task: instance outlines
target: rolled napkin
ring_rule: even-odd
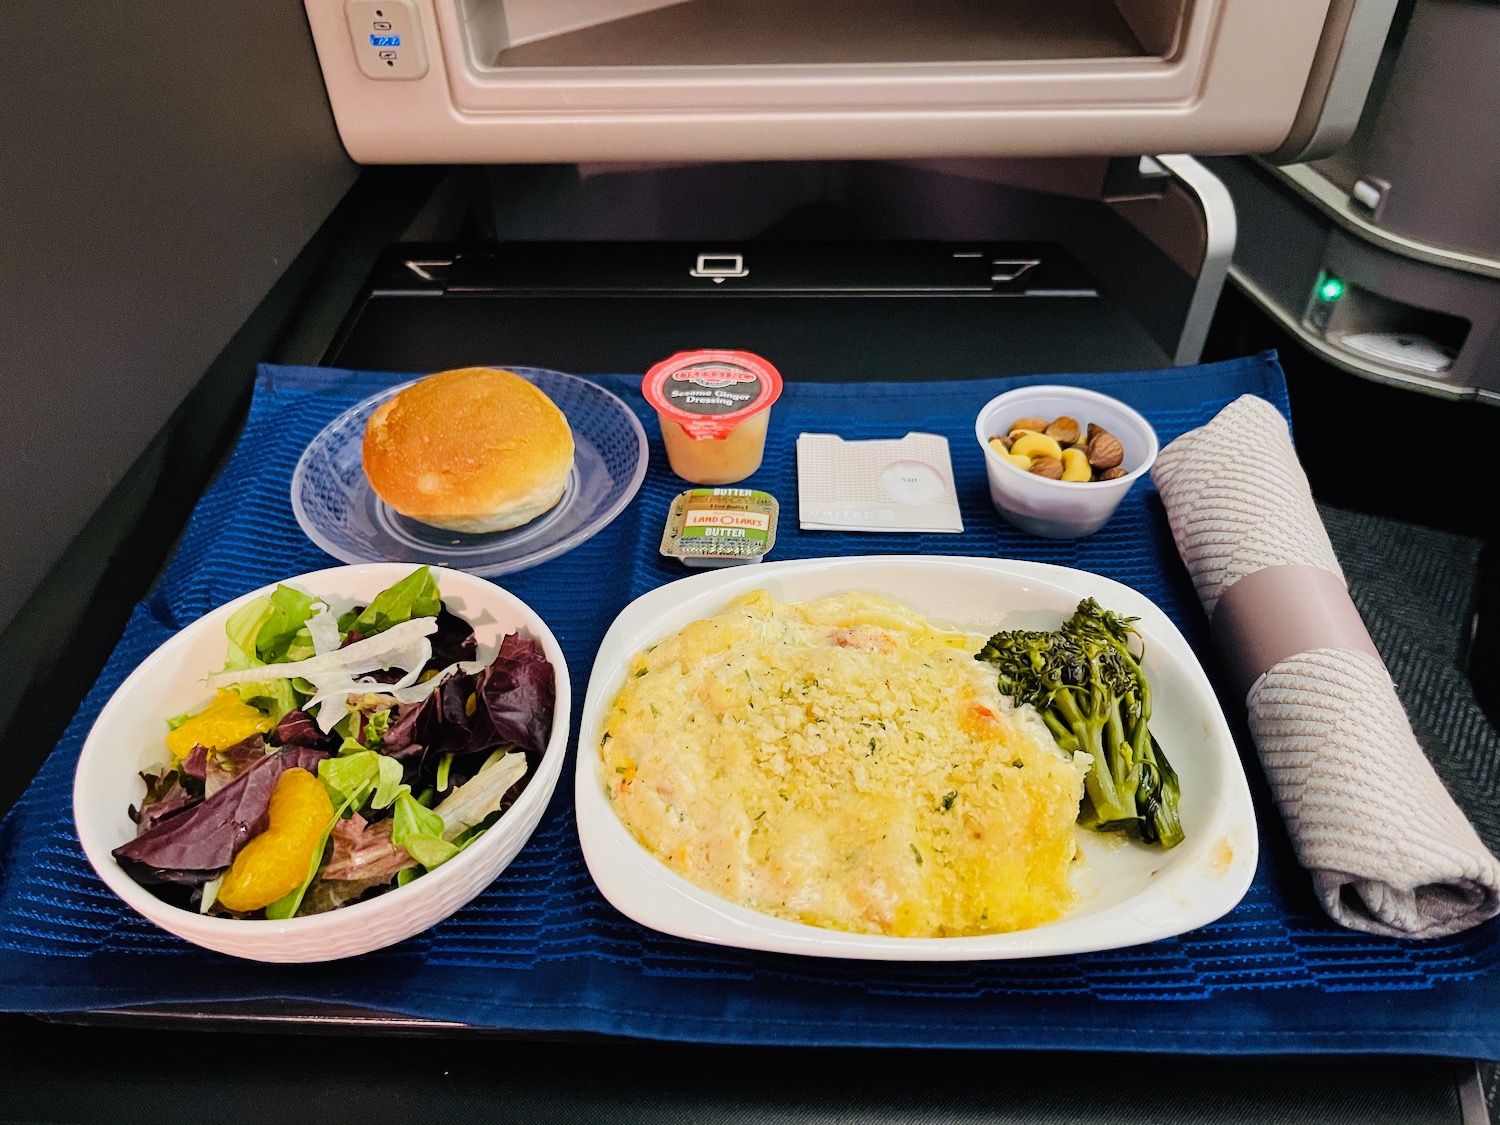
[[[1500,913],[1500,866],[1440,781],[1418,742],[1384,664],[1358,616],[1281,414],[1265,400],[1247,394],[1230,404],[1205,426],[1185,434],[1162,449],[1152,470],[1177,546],[1212,623],[1215,640],[1245,700],[1254,741],[1299,860],[1311,875],[1318,898],[1331,917],[1352,929],[1399,937],[1430,938],[1461,932]]]

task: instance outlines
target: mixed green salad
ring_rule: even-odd
[[[546,748],[555,706],[555,672],[536,641],[511,633],[488,664],[478,660],[474,628],[442,603],[433,573],[423,566],[362,605],[338,616],[320,599],[285,584],[247,604],[230,617],[225,665],[205,681],[217,693],[209,705],[165,721],[168,761],[142,775],[146,796],[129,810],[138,835],[112,853],[131,877],[178,906],[230,917],[282,919],[327,911],[397,888],[452,859],[496,822],[522,792]]]

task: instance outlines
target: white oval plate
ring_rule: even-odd
[[[604,638],[589,681],[579,733],[575,794],[580,842],[590,873],[606,898],[622,913],[655,930],[695,940],[757,950],[841,958],[923,961],[974,960],[1058,955],[1123,947],[1167,938],[1207,924],[1233,909],[1250,885],[1259,855],[1255,816],[1240,757],[1212,687],[1186,640],[1155,604],[1129,587],[1095,574],[1047,564],[982,558],[933,556],[867,556],[768,563],[686,577],[638,598],[620,613]],[[988,635],[1005,628],[1056,628],[1083,597],[1094,597],[1106,608],[1138,618],[1153,695],[1152,729],[1179,776],[1185,841],[1169,851],[1081,832],[1084,862],[1073,879],[1081,900],[1062,920],[1013,933],[953,938],[907,938],[849,933],[787,921],[742,907],[697,887],[668,868],[636,840],[616,816],[605,795],[599,750],[604,715],[623,681],[630,657],[688,624],[718,612],[733,597],[757,587],[789,603],[854,591],[882,594],[901,600],[941,623]]]

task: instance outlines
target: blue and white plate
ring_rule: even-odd
[[[313,542],[334,557],[348,563],[393,561],[438,565],[491,577],[528,568],[575,548],[606,527],[634,497],[644,477],[648,459],[646,435],[640,421],[619,397],[588,380],[549,370],[506,367],[542,390],[565,414],[575,439],[576,459],[560,503],[538,519],[514,529],[486,534],[465,534],[432,527],[399,514],[375,494],[362,468],[361,449],[366,423],[377,407],[410,383],[387,389],[356,404],[323,429],[304,451],[292,478],[291,503],[298,523]]]

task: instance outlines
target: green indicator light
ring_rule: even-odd
[[[1320,285],[1318,289],[1318,297],[1325,302],[1333,302],[1339,300],[1345,293],[1345,284],[1341,279],[1334,277],[1328,277]]]

